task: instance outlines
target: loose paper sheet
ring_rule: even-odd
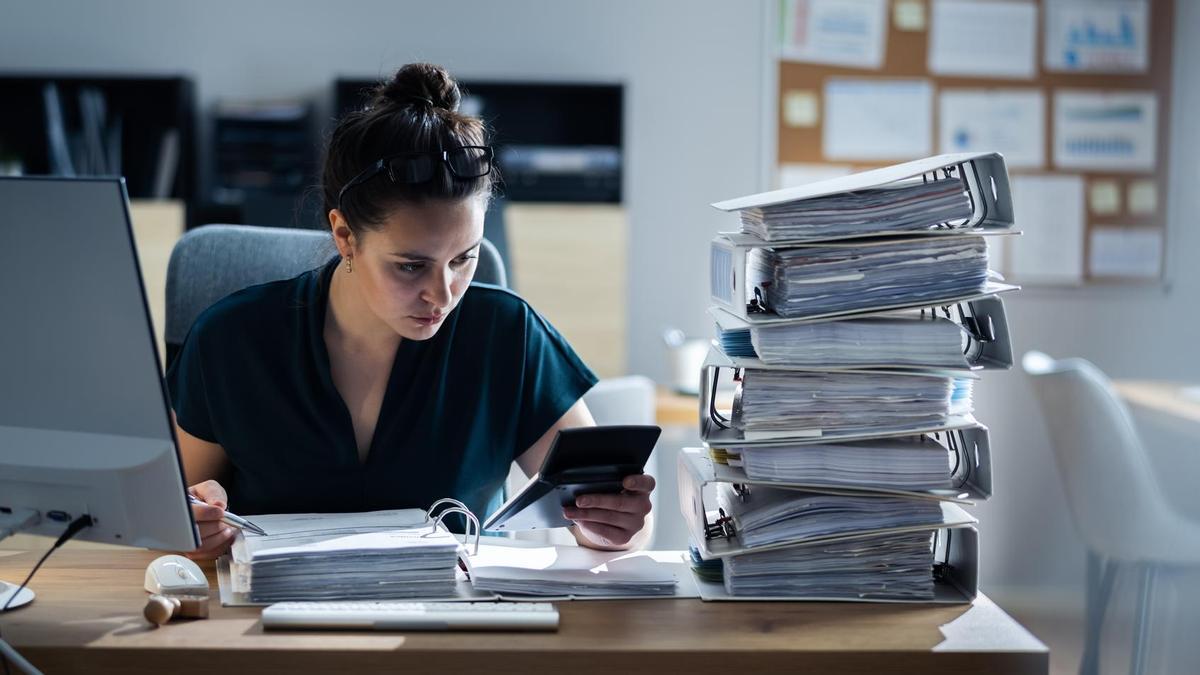
[[[782,5],[781,58],[788,60],[875,69],[882,67],[886,48],[887,22],[887,0],[785,0]]]
[[[823,153],[826,158],[837,160],[875,160],[912,159],[932,154],[932,83],[924,79],[866,79],[832,78],[826,81],[824,100]]]
[[[1093,170],[1136,171],[1151,171],[1155,169],[1156,153],[1157,96],[1151,92],[1128,92],[1114,93],[1080,90],[1061,90],[1054,94],[1054,165],[1059,168]]]
[[[1016,282],[1079,283],[1083,280],[1083,255],[1085,212],[1084,179],[1077,175],[1025,175],[1013,177],[1011,182],[1016,226],[1024,232],[1022,236],[1013,238],[1008,266]]]
[[[939,109],[939,153],[993,151],[1002,152],[1008,166],[1016,168],[1042,168],[1045,162],[1044,139],[1045,97],[1038,89],[943,89],[940,94]]]
[[[1046,71],[1112,73],[1145,73],[1148,67],[1148,41],[1149,5],[1146,0],[1048,0],[1045,4],[1044,60]]]
[[[1111,277],[1153,279],[1160,278],[1162,270],[1163,231],[1156,227],[1105,227],[1093,227],[1091,234],[1089,261],[1090,274],[1094,277]]]
[[[1011,1],[979,0],[933,0],[928,53],[928,69],[933,74],[1033,79],[1036,69],[1036,43],[1037,7],[1027,0]]]

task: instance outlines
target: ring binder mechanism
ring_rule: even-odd
[[[442,526],[442,520],[448,513],[461,513],[467,520],[468,526],[474,524],[474,547],[472,555],[478,554],[481,531],[480,521],[463,502],[452,498],[442,498],[434,503],[426,512],[425,522],[434,521],[431,529],[427,536],[436,534],[439,526]],[[438,507],[447,504],[452,505],[438,513],[435,520],[432,515]],[[465,545],[470,536],[470,527],[465,527],[463,544]]]

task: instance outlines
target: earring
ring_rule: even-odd
[[[352,273],[353,270],[352,265],[352,259],[348,257],[345,260],[345,267],[347,273]]]

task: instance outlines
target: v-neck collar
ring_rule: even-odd
[[[338,267],[339,259],[335,257],[321,269],[313,290],[310,306],[315,308],[310,317],[310,335],[321,380],[330,397],[334,401],[341,419],[341,428],[339,454],[346,454],[355,466],[364,469],[373,464],[378,453],[381,432],[389,410],[395,405],[398,371],[407,367],[407,362],[417,343],[407,339],[401,339],[393,356],[392,362],[381,403],[365,458],[360,459],[358,451],[352,416],[344,399],[333,380],[330,356],[324,334],[325,325],[333,276]]]

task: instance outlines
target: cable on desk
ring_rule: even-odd
[[[80,516],[72,521],[50,549],[40,558],[26,578],[0,609],[0,615],[8,610],[9,606],[27,585],[39,569],[52,553],[85,528],[91,526],[93,521],[90,515],[85,514]],[[9,645],[0,638],[0,660],[3,664],[5,675],[11,675],[9,664],[10,654],[17,665],[27,672],[40,675],[39,671],[25,660]]]

